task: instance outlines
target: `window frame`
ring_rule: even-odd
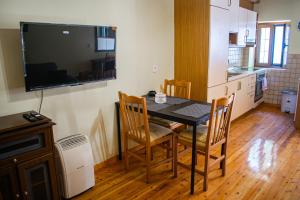
[[[287,28],[288,26],[290,31],[290,23],[288,22],[274,22],[270,23],[258,23],[257,36],[257,44],[255,52],[255,64],[256,66],[267,67],[273,67],[282,68],[285,66],[284,63],[284,51],[286,47],[289,48],[289,43],[288,41],[286,45],[286,39],[285,41],[287,30]],[[261,32],[260,30],[263,28],[270,28],[270,37],[269,52],[268,63],[259,63],[260,46]],[[277,26],[283,26],[284,28],[282,49],[281,64],[275,64],[273,63],[274,53],[275,33],[275,27]],[[288,40],[290,40],[290,32],[289,30],[289,35]]]

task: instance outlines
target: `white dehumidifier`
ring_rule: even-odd
[[[94,164],[91,146],[87,136],[81,134],[77,134],[59,140],[55,143],[56,151],[56,162],[58,173],[58,178],[60,185],[61,192],[64,198],[70,198],[75,196],[87,190],[95,185],[94,168]]]

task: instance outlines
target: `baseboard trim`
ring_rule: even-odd
[[[265,102],[262,104],[273,107],[280,108],[282,106],[280,104],[276,104],[266,103]]]

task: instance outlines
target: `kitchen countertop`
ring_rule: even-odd
[[[228,76],[228,77],[227,81],[230,82],[236,80],[241,79],[248,76],[255,74],[262,71],[266,71],[268,69],[266,68],[260,67],[250,68],[244,69],[247,67],[243,68],[245,67],[239,67],[243,69],[242,72],[242,73],[236,75]]]

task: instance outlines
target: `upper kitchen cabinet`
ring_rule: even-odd
[[[247,14],[247,43],[255,43],[256,39],[257,22],[257,13],[253,11],[249,10],[248,9]]]
[[[256,39],[256,31],[257,17],[257,13],[253,11],[243,8],[239,8],[239,22],[238,41],[238,45],[240,46],[244,46],[247,44],[254,44]]]
[[[232,4],[232,0],[210,0],[210,5],[226,9],[229,9]]]
[[[212,6],[210,8],[210,30],[209,56],[208,79],[208,87],[212,87],[227,82],[228,55],[228,51],[229,45],[228,41],[229,35],[229,11],[227,10]]]
[[[248,10],[244,8],[239,8],[239,14],[238,31],[238,45],[240,46],[244,46],[246,45],[246,41],[247,25],[247,12]]]
[[[228,53],[229,27],[229,9],[225,9],[222,7],[226,7],[225,1],[193,0],[175,0],[175,64],[174,75],[175,79],[191,81],[192,85],[191,94],[191,99],[198,100],[207,101],[207,96],[208,88],[227,82]]]
[[[238,33],[239,27],[239,10],[240,0],[231,0],[231,1],[229,9],[229,31],[232,33]]]

